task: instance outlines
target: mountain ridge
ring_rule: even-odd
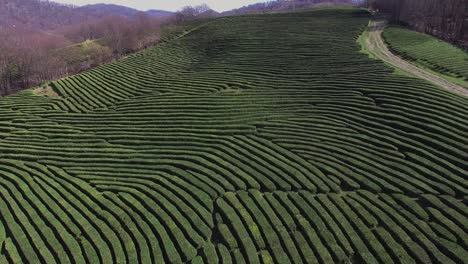
[[[108,4],[97,4],[81,6],[67,5],[54,2],[34,0],[0,0],[0,26],[31,29],[45,31],[54,30],[64,26],[68,26],[88,20],[99,19],[109,16],[121,16],[129,18],[141,12],[156,17],[167,17],[175,13],[163,10],[154,10],[140,11],[136,9],[120,5]]]
[[[146,13],[146,14],[154,16],[169,16],[175,13],[174,12],[163,10],[155,9],[151,9],[144,11],[129,7],[121,5],[111,4],[97,3],[99,4],[93,4],[77,7],[78,11],[87,13],[88,15],[93,14],[96,16],[101,17],[113,15],[119,15],[127,17],[133,16],[140,12]]]

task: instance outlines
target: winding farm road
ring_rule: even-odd
[[[451,82],[439,76],[418,67],[393,54],[387,47],[382,37],[382,33],[386,25],[386,20],[378,20],[376,21],[372,21],[368,31],[369,33],[365,41],[368,51],[376,57],[391,65],[415,76],[426,80],[438,86],[450,91],[466,96],[468,96],[468,89],[460,85]]]

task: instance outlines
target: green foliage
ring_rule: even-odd
[[[395,26],[391,26],[384,31],[383,36],[392,51],[406,59],[433,70],[440,73],[463,79],[468,82],[468,53],[465,51],[446,42],[439,40],[432,36],[414,31],[401,27]]]
[[[108,60],[112,55],[112,50],[107,46],[101,44],[96,40],[87,40],[83,42],[75,45],[74,45],[60,49],[54,52],[61,54],[59,55],[66,60],[67,64],[72,68],[76,68],[85,67],[84,64],[88,64],[93,66],[98,65]]]
[[[418,79],[395,75],[392,69],[362,53],[356,40],[371,18],[367,11],[347,8],[221,18],[175,30],[160,44],[113,63],[50,83],[59,96],[46,97],[27,91],[0,99],[0,223],[1,262],[16,263],[317,263],[440,263],[463,262],[467,254],[468,208],[463,198],[467,196],[466,161],[467,99],[440,89]],[[78,58],[100,50],[99,42],[88,42],[74,48]]]

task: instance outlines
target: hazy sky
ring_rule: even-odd
[[[88,4],[103,3],[108,3],[126,6],[134,8],[141,10],[155,9],[159,9],[171,11],[175,11],[179,9],[184,6],[191,5],[197,5],[202,3],[206,3],[213,9],[217,11],[224,11],[229,10],[253,3],[262,2],[262,0],[52,0],[56,2],[77,5],[79,6]]]

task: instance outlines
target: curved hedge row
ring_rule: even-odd
[[[435,212],[441,212],[433,207],[450,206],[434,195],[426,195],[415,200],[408,196],[400,194],[376,194],[366,191],[349,192],[341,194],[313,194],[307,191],[263,193],[257,190],[225,193],[216,203],[216,212],[220,215],[216,218],[215,231],[217,238],[214,242],[216,247],[225,246],[231,253],[230,259],[241,258],[243,262],[260,262],[265,256],[274,263],[344,263],[348,262],[369,263],[398,263],[463,262],[467,255],[463,244],[456,244],[455,230],[441,223],[445,221],[452,222],[447,218],[443,219],[429,218]],[[401,201],[409,206],[402,211]],[[240,251],[240,256],[234,255],[236,250]],[[461,206],[462,202],[451,200]],[[453,228],[457,224],[452,223]],[[232,237],[236,238],[233,243]]]
[[[406,59],[441,73],[455,76],[468,81],[468,53],[463,50],[443,41],[437,39],[429,35],[421,33],[397,26],[391,26],[383,31],[383,36],[386,42],[392,51]]]
[[[463,263],[468,257],[468,225],[466,160],[468,100],[416,79],[394,75],[391,69],[361,53],[356,39],[368,23],[369,13],[355,9],[322,9],[317,11],[220,18],[127,58],[53,83],[59,97],[39,97],[28,91],[0,99],[0,263],[349,263]]]

